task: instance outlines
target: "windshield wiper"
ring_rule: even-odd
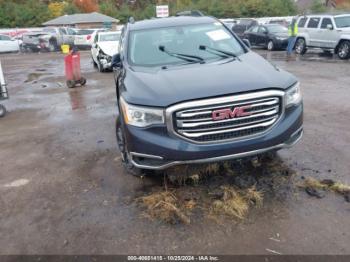
[[[218,49],[210,47],[204,45],[200,45],[199,48],[201,50],[206,51],[210,53],[215,54],[224,58],[232,57],[238,59],[240,61],[241,61],[239,57],[235,54],[231,52]]]
[[[184,60],[188,62],[195,63],[203,63],[204,61],[204,59],[198,56],[189,55],[185,54],[175,53],[169,51],[163,46],[159,46],[159,50],[169,55],[170,56],[178,58]]]

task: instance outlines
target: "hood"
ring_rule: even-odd
[[[150,69],[131,67],[127,68],[124,81],[124,88],[122,94],[126,101],[132,104],[150,106],[166,107],[180,102],[204,98],[227,95],[265,89],[285,89],[294,84],[297,80],[294,76],[282,70],[278,69],[260,56],[251,51],[240,56],[241,61],[237,60],[224,60],[214,63],[179,66],[170,67],[167,69]]]
[[[277,33],[271,34],[276,37],[288,38],[288,32],[284,33]]]
[[[98,45],[102,51],[106,54],[110,56],[112,56],[118,53],[119,43],[119,41],[107,41],[103,42],[98,42]]]

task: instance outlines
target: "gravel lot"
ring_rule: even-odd
[[[271,254],[271,250],[283,254],[350,254],[350,204],[336,194],[328,193],[324,199],[311,198],[304,191],[296,189],[287,192],[287,197],[275,197],[268,200],[263,207],[252,211],[246,220],[238,223],[228,219],[221,223],[200,217],[189,225],[171,225],[155,220],[146,219],[134,199],[161,182],[156,178],[137,179],[126,175],[121,165],[115,140],[114,125],[116,112],[113,73],[98,73],[92,66],[89,52],[83,52],[81,61],[83,74],[88,80],[87,86],[69,90],[65,85],[63,54],[0,55],[8,83],[11,98],[6,103],[9,113],[0,123],[0,254]],[[295,74],[302,82],[305,107],[305,132],[303,140],[293,148],[279,153],[283,165],[301,177],[328,178],[350,184],[350,102],[350,61],[343,61],[313,53],[287,62],[283,52],[268,53],[259,49],[262,55],[277,65]]]

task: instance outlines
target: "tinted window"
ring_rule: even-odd
[[[298,27],[304,27],[306,23],[307,19],[308,18],[304,17],[300,19],[298,25]]]
[[[244,53],[244,50],[242,46],[232,34],[220,23],[211,23],[209,24],[205,24],[182,26],[176,26],[165,28],[161,28],[146,30],[131,31],[128,46],[129,62],[134,65],[145,66],[157,66],[173,64],[184,64],[183,60],[169,55],[161,51],[159,47],[164,46],[166,50],[172,53],[186,54],[200,57],[206,60],[220,59],[220,56],[199,48],[202,45],[240,55]]]
[[[324,18],[322,21],[321,27],[322,29],[326,29],[327,27],[327,25],[333,25],[332,22],[333,21],[329,18]]]
[[[311,28],[318,28],[319,22],[320,22],[320,18],[318,17],[311,17],[308,23],[308,26],[306,27]]]

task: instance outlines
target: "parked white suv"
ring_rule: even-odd
[[[340,59],[348,59],[350,56],[350,14],[344,14],[340,15],[313,15],[303,16],[298,19],[299,33],[298,32],[295,48],[297,54],[305,54],[308,48],[320,48],[327,52],[333,52],[338,55]]]

